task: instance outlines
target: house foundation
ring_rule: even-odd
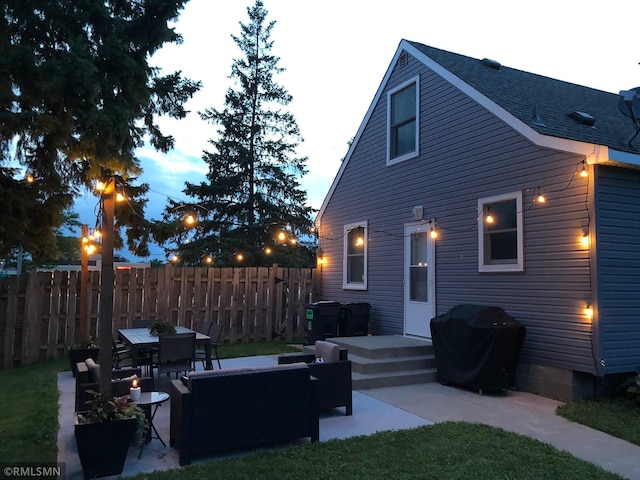
[[[590,374],[552,367],[525,363],[521,362],[518,366],[517,371],[517,386],[520,390],[567,402],[591,396],[597,393],[597,378]]]

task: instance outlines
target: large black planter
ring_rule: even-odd
[[[128,450],[137,427],[137,418],[133,418],[100,423],[80,424],[76,414],[74,431],[81,464],[86,479],[107,476],[118,475],[122,473]]]
[[[97,361],[99,352],[99,348],[69,348],[68,351],[71,368],[74,377],[78,376],[77,375],[77,369],[76,364],[85,360],[88,358],[91,358],[95,361]]]

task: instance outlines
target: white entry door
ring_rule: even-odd
[[[431,338],[430,321],[435,315],[435,241],[430,237],[429,224],[422,223],[405,225],[404,238],[404,325],[405,335]]]

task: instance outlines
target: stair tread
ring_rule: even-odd
[[[352,372],[352,379],[356,380],[357,379],[375,378],[396,377],[407,376],[423,374],[428,373],[433,373],[438,371],[434,368],[426,368],[424,369],[418,369],[387,372],[370,373],[364,374],[356,372]]]
[[[360,355],[354,354],[349,353],[348,359],[353,363],[368,364],[384,363],[401,362],[419,360],[433,360],[435,357],[435,355],[431,354],[409,355],[393,357],[385,357],[375,358],[365,357]]]

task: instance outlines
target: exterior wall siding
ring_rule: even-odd
[[[590,255],[578,241],[589,222],[586,182],[575,174],[582,157],[536,147],[496,117],[410,56],[407,66],[395,66],[354,148],[340,179],[326,203],[320,226],[320,245],[325,262],[322,266],[323,299],[345,302],[367,302],[371,304],[370,332],[374,334],[403,334],[403,226],[412,221],[412,207],[423,205],[425,219],[436,218],[439,232],[436,248],[436,314],[441,314],[457,304],[470,303],[500,306],[527,326],[527,336],[522,361],[591,373],[595,372],[591,341],[591,323],[582,313],[586,302],[590,302]],[[516,191],[523,191],[525,272],[482,274],[478,272],[477,201],[481,198]],[[418,158],[386,167],[386,91],[420,74],[420,154]],[[366,220],[368,224],[368,290],[342,290],[343,225]],[[534,192],[539,186],[546,195],[547,204],[533,204]]]
[[[637,233],[640,229],[640,171],[616,167],[598,166],[597,171],[595,190],[597,244],[595,246],[597,253],[597,284],[599,295],[597,301],[597,311],[599,356],[604,373],[623,373],[633,371],[640,371],[640,238]]]

